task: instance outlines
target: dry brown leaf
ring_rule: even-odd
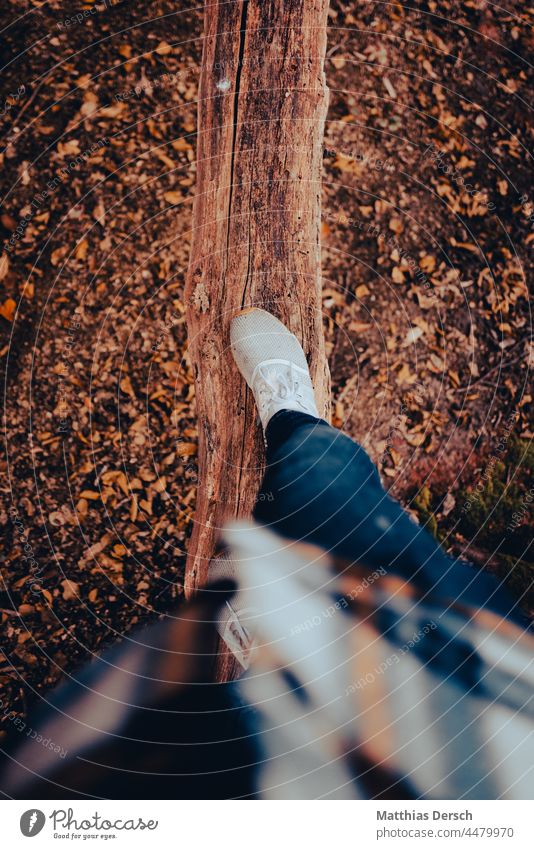
[[[413,383],[417,379],[415,375],[410,372],[409,366],[405,362],[397,374],[396,377],[397,384],[406,383]]]
[[[105,208],[103,204],[99,201],[93,210],[93,217],[103,225],[105,222]]]
[[[186,456],[191,455],[196,453],[197,447],[195,443],[185,442],[181,443],[178,443],[176,447],[176,453],[180,456]]]
[[[80,153],[80,144],[77,139],[73,139],[64,143],[58,142],[57,150],[58,154],[61,158],[65,158],[67,156],[75,155]]]
[[[331,59],[332,64],[337,70],[341,69],[345,66],[346,62],[345,58],[341,56],[332,56]]]
[[[416,433],[418,434],[410,433],[405,433],[404,436],[405,440],[413,447],[420,447],[426,439],[426,435],[422,433]]]
[[[167,42],[161,41],[155,50],[156,53],[161,56],[165,56],[172,52],[172,47]]]
[[[419,265],[422,270],[428,272],[433,272],[436,267],[436,259],[434,255],[425,254],[420,260]]]
[[[102,482],[105,486],[109,486],[116,482],[125,495],[129,495],[128,481],[124,472],[120,470],[109,470],[111,471],[104,472],[101,477]]]
[[[135,395],[129,376],[125,375],[120,382],[120,387],[122,391],[129,395],[133,398],[135,398]]]
[[[358,333],[362,333],[370,329],[372,325],[368,323],[356,321],[351,321],[349,326],[349,330]]]
[[[88,118],[98,110],[98,99],[96,95],[91,91],[89,90],[85,92],[84,101],[80,109],[80,113],[83,117]]]
[[[363,165],[355,160],[354,158],[343,154],[338,154],[332,163],[332,167],[340,170],[346,173],[359,174],[362,172]]]
[[[8,321],[12,322],[16,309],[16,302],[12,298],[8,298],[0,307],[0,315]]]
[[[3,253],[0,258],[0,281],[4,279],[8,273],[9,267],[9,259],[7,254]]]
[[[166,154],[161,151],[156,151],[156,156],[171,170],[175,168],[176,164]]]
[[[99,117],[116,118],[120,116],[128,108],[125,103],[121,101],[115,105],[102,108],[99,113]]]
[[[154,483],[152,488],[155,492],[159,493],[163,493],[166,489],[166,476],[160,476]]]
[[[87,239],[83,239],[78,245],[75,251],[74,257],[78,260],[84,261],[86,259],[88,250],[89,244]]]
[[[130,521],[135,522],[137,518],[138,514],[138,501],[136,496],[133,496],[131,500],[130,507]]]
[[[169,191],[164,193],[164,198],[168,203],[172,204],[176,204],[180,203],[183,199],[182,195],[178,192],[174,191]]]
[[[180,138],[175,140],[171,143],[172,148],[178,151],[188,151],[193,149],[191,144],[184,138]]]
[[[403,345],[405,347],[409,346],[414,343],[422,336],[424,332],[421,327],[411,327],[408,331],[405,338]]]
[[[79,595],[79,586],[76,582],[66,579],[60,582],[63,588],[63,599],[68,601],[78,597]]]
[[[80,494],[80,498],[83,499],[93,500],[95,501],[100,499],[100,493],[95,491],[89,490],[83,490]]]
[[[445,368],[445,365],[442,359],[435,354],[431,354],[428,362],[427,363],[427,368],[434,373],[438,374],[442,374]]]

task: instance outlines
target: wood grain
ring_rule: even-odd
[[[329,99],[323,69],[326,40],[328,0],[250,0],[246,2],[213,3],[205,8],[205,31],[198,114],[197,181],[193,212],[193,237],[186,286],[189,355],[195,371],[197,412],[199,423],[199,482],[195,520],[188,553],[185,590],[188,597],[205,582],[221,527],[229,519],[251,515],[264,465],[264,447],[253,399],[234,363],[229,347],[229,323],[235,313],[248,306],[261,306],[273,312],[296,333],[306,351],[320,407],[328,417],[329,375],[325,356],[321,309],[320,244],[320,186],[324,124]]]

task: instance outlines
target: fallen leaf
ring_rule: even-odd
[[[135,398],[135,394],[130,380],[129,376],[125,375],[120,382],[120,387],[122,391],[129,395],[133,398]]]
[[[0,315],[8,321],[12,322],[15,313],[16,307],[16,302],[12,298],[8,298],[0,307]]]
[[[49,514],[49,520],[52,525],[56,527],[62,526],[65,522],[65,517],[60,511],[54,511]]]
[[[411,327],[408,331],[405,340],[402,346],[406,347],[414,343],[422,336],[424,331],[421,327]]]
[[[171,143],[172,148],[178,151],[187,151],[193,149],[191,144],[184,138],[180,138],[175,140]]]
[[[455,499],[449,491],[444,500],[442,510],[444,516],[446,516],[451,512],[455,505]]]
[[[116,118],[118,117],[128,108],[126,104],[121,101],[117,105],[105,107],[100,110],[99,117]]]
[[[161,56],[165,56],[172,52],[172,47],[167,42],[161,41],[155,50],[156,53]]]
[[[389,95],[392,99],[395,99],[397,95],[395,90],[392,84],[389,79],[385,76],[383,76],[383,83],[385,88]]]
[[[422,433],[415,434],[411,433],[407,433],[403,435],[405,439],[412,447],[420,447],[423,443],[425,441],[426,435]]]
[[[397,384],[406,383],[413,383],[417,379],[416,375],[412,374],[407,364],[403,364],[396,377]]]
[[[182,443],[178,443],[176,447],[176,453],[180,456],[186,456],[191,455],[196,453],[197,447],[195,443],[184,442]]]
[[[89,245],[88,240],[84,238],[78,245],[75,251],[74,257],[78,260],[84,261],[86,258]]]
[[[58,154],[61,158],[65,158],[67,156],[78,154],[80,153],[80,145],[77,139],[67,141],[66,143],[58,142],[57,150]]]
[[[57,248],[52,252],[50,259],[52,266],[57,266],[59,262],[65,255],[68,249],[67,244]]]
[[[420,260],[419,265],[422,270],[428,272],[433,272],[436,267],[436,259],[433,255],[425,254]]]
[[[156,151],[156,155],[168,168],[172,170],[176,167],[174,162],[167,155],[161,151]]]
[[[142,509],[143,510],[150,515],[152,515],[152,502],[144,499],[140,500],[139,504]]]
[[[63,588],[63,599],[68,601],[78,597],[79,595],[79,586],[76,582],[66,579],[60,582]]]
[[[168,203],[172,204],[176,204],[180,203],[183,199],[182,195],[178,192],[174,191],[169,191],[164,193],[164,198]]]
[[[7,254],[4,252],[0,258],[0,281],[4,279],[8,273],[9,267],[9,259]]]
[[[368,323],[356,321],[351,321],[349,326],[349,330],[358,333],[362,333],[370,329],[372,325]]]
[[[457,372],[451,369],[450,369],[448,373],[451,380],[454,384],[455,386],[459,387],[461,382],[459,376]]]
[[[102,202],[98,202],[94,208],[92,213],[95,220],[99,221],[99,223],[103,225],[105,222],[105,209]]]
[[[100,493],[96,491],[89,490],[85,490],[80,493],[80,498],[83,499],[93,500],[95,501],[100,499]]]
[[[331,59],[332,64],[337,70],[341,69],[345,66],[346,62],[345,58],[341,56],[332,56]]]
[[[431,354],[428,362],[427,363],[427,368],[434,373],[438,374],[442,374],[445,368],[445,364],[441,358],[434,354]]]
[[[98,107],[98,99],[95,94],[91,91],[86,91],[84,97],[84,101],[80,109],[80,114],[86,118],[90,116],[97,111]]]
[[[155,492],[162,493],[165,491],[166,487],[166,477],[164,476],[160,476],[155,482],[153,485],[153,488]]]

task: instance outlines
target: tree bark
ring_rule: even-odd
[[[251,515],[260,483],[264,461],[263,439],[252,396],[234,363],[229,346],[229,323],[234,314],[247,306],[260,306],[276,314],[299,338],[306,352],[320,408],[328,416],[329,378],[322,327],[320,257],[320,188],[324,125],[328,96],[323,67],[325,53],[328,0],[249,0],[245,2],[215,2],[205,7],[205,32],[198,112],[197,182],[193,211],[193,236],[186,288],[189,356],[195,372],[197,413],[199,424],[199,480],[195,519],[188,554],[185,583],[187,598],[205,582],[221,526],[229,519]]]

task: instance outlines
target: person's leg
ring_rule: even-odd
[[[489,574],[476,571],[468,565],[449,558],[429,533],[414,522],[398,503],[387,494],[382,485],[377,469],[363,448],[346,435],[316,417],[295,411],[281,410],[271,418],[266,429],[267,467],[255,510],[255,519],[273,527],[286,537],[315,543],[341,557],[374,568],[381,567],[411,581],[423,591],[452,599],[459,598],[477,606],[487,605],[507,616],[513,604],[509,596]]]
[[[488,604],[505,615],[513,606],[508,596],[491,576],[447,557],[435,540],[422,528],[384,491],[376,468],[362,447],[347,436],[320,419],[305,355],[296,337],[276,318],[264,310],[250,309],[237,315],[232,321],[230,332],[233,355],[242,374],[254,395],[266,437],[268,466],[255,510],[255,519],[271,526],[289,538],[313,542],[343,558],[373,568],[383,568],[413,582],[426,592],[452,599],[458,598],[475,605]]]

